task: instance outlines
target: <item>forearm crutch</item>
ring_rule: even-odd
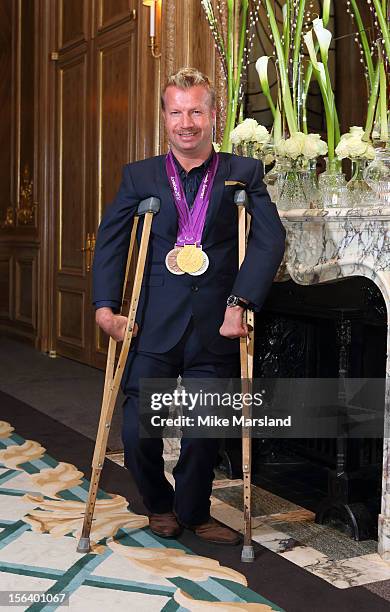
[[[242,430],[242,456],[244,523],[244,543],[241,555],[241,561],[246,562],[254,562],[254,549],[252,544],[251,501],[251,459],[252,451],[250,427],[246,426],[247,419],[251,416],[251,406],[243,402],[242,415],[244,419],[244,424]],[[252,311],[246,310],[244,314],[244,320],[248,326],[249,336],[245,338],[240,338],[240,355],[242,390],[242,394],[251,394],[252,390],[253,366],[254,324],[254,316]],[[250,225],[250,218],[247,214],[247,206],[248,200],[245,190],[240,190],[235,193],[234,201],[238,207],[238,232],[239,266],[240,268],[245,256],[246,243]]]
[[[144,271],[152,221],[155,214],[159,213],[160,205],[160,200],[154,196],[140,202],[133,225],[129,248],[122,294],[122,302],[124,297],[139,217],[144,216],[144,221],[132,292],[128,317],[124,338],[117,365],[114,374],[114,369],[116,349],[116,341],[110,337],[107,359],[102,405],[97,436],[92,463],[92,473],[81,535],[77,548],[79,553],[87,553],[91,551],[90,536],[100,477],[105,458],[109,433],[114,409],[133,334],[136,314]]]

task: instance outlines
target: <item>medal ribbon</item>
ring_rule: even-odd
[[[195,198],[191,211],[189,208],[186,199],[185,194],[175,162],[171,151],[169,151],[166,157],[166,170],[175,204],[178,212],[178,232],[176,246],[183,246],[187,244],[194,244],[199,245],[201,240],[208,206],[215,177],[219,162],[218,154],[214,153],[208,168],[203,177]]]

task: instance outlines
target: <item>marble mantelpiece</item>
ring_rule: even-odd
[[[390,560],[390,330],[390,208],[382,206],[356,209],[294,209],[286,211],[279,211],[287,232],[286,253],[278,275],[280,281],[291,278],[298,284],[307,285],[332,281],[353,276],[363,276],[372,280],[382,292],[387,307],[387,346],[385,416],[385,425],[383,455],[382,502],[378,528],[378,551],[384,560]]]

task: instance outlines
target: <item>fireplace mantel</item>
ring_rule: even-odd
[[[287,232],[286,253],[277,280],[282,281],[290,278],[300,285],[308,285],[328,282],[354,276],[362,276],[370,279],[378,286],[385,300],[387,311],[387,347],[385,417],[385,432],[390,432],[390,244],[390,207],[373,206],[369,208],[343,209],[296,209],[279,212]],[[384,560],[390,560],[390,438],[385,435],[384,440],[382,484],[382,502],[378,528],[378,551]]]

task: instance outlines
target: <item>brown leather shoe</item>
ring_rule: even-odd
[[[171,511],[166,513],[158,514],[151,514],[149,517],[149,526],[152,532],[160,537],[167,538],[173,538],[177,536],[181,533],[182,529],[177,520],[175,515]]]
[[[220,544],[235,545],[240,542],[240,535],[228,527],[223,525],[211,517],[207,522],[197,526],[190,527],[191,530],[201,539],[207,542]]]

